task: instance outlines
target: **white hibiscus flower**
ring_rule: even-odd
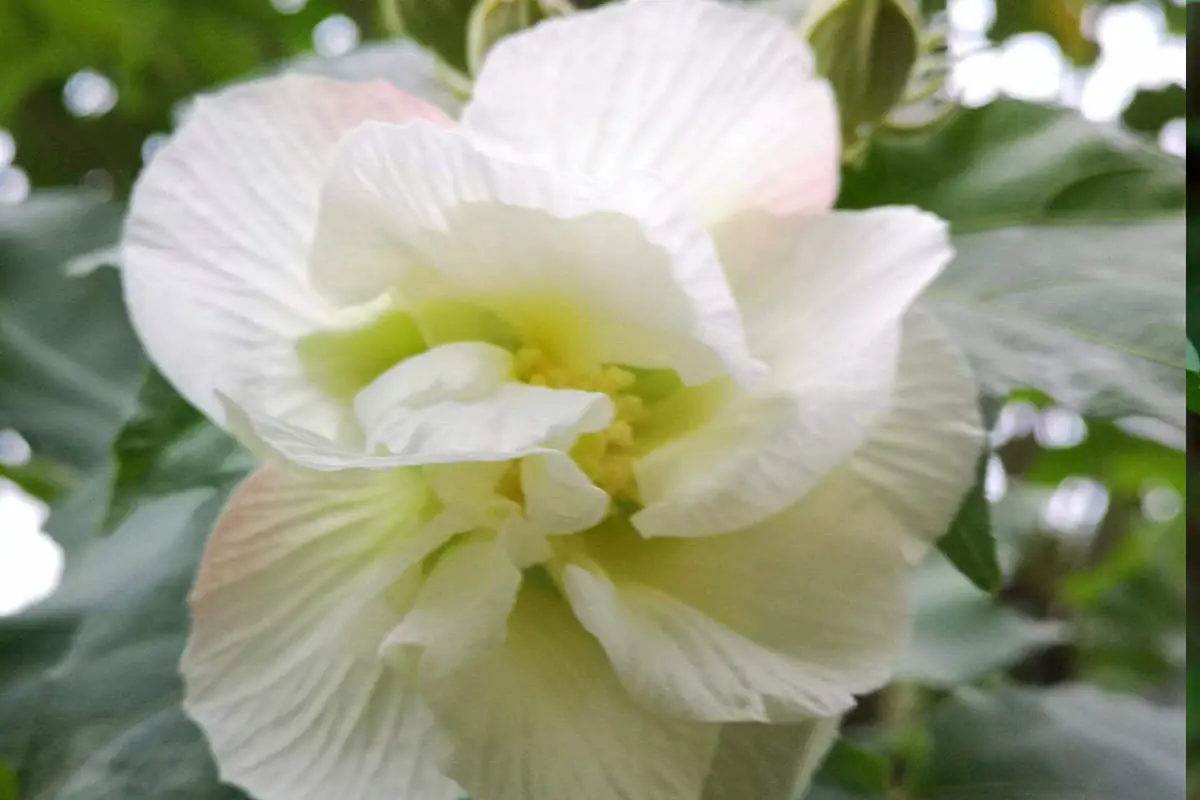
[[[911,208],[833,213],[840,159],[836,108],[805,44],[773,18],[700,0],[641,0],[542,24],[495,47],[459,122],[389,86],[296,77],[263,80],[204,99],[137,183],[122,251],[128,307],[153,360],[188,399],[266,458],[268,464],[238,489],[212,535],[192,597],[193,629],[184,661],[187,709],[207,734],[224,778],[267,800],[458,800],[784,800],[807,782],[855,695],[881,687],[906,637],[904,569],[948,524],[966,487],[982,440],[970,375],[932,322],[910,307],[952,255],[943,222]]]

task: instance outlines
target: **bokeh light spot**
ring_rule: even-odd
[[[0,168],[0,204],[9,205],[15,205],[26,199],[30,191],[30,182],[27,174],[21,168],[14,166]]]
[[[360,38],[360,32],[357,24],[350,18],[341,14],[334,14],[326,18],[316,25],[313,32],[313,43],[317,54],[323,57],[331,57],[343,55],[353,50],[358,45]]]
[[[64,103],[71,114],[80,117],[96,117],[104,115],[114,107],[118,98],[118,92],[114,83],[107,77],[93,70],[81,70],[72,75],[64,86],[63,95]]]

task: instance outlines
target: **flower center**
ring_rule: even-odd
[[[638,496],[634,473],[633,447],[638,426],[645,416],[644,400],[630,391],[637,379],[634,372],[610,364],[591,370],[569,370],[561,367],[543,351],[534,347],[524,347],[518,350],[514,358],[514,374],[517,379],[527,384],[557,389],[576,389],[607,394],[612,400],[615,411],[613,422],[604,430],[582,436],[572,449],[571,456],[594,484],[615,499],[637,503]]]

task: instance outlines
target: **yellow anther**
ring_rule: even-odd
[[[607,448],[605,440],[601,434],[589,434],[580,437],[572,451],[572,455],[581,466],[587,463],[598,463],[605,453]]]
[[[548,359],[540,349],[526,347],[518,350],[513,359],[513,367],[514,373],[519,379],[529,382],[532,377],[544,372],[549,365]]]
[[[642,398],[625,392],[636,383],[636,376],[627,369],[609,365],[590,370],[571,371],[556,363],[537,348],[527,347],[517,350],[513,360],[513,370],[516,378],[532,385],[560,389],[574,389],[603,393],[610,396],[614,405],[614,419],[605,430],[580,437],[571,452],[572,458],[597,486],[615,498],[635,501],[637,492],[630,450],[634,444],[637,424],[645,414]],[[512,472],[505,474],[498,491],[515,500],[520,492],[519,476]]]
[[[610,447],[615,447],[625,449],[629,448],[633,445],[634,433],[633,428],[628,422],[619,419],[614,422],[603,432],[605,440]]]
[[[645,411],[644,406],[644,401],[639,397],[635,395],[618,395],[614,400],[616,414],[616,418],[627,422],[633,425],[640,421],[644,416]]]
[[[629,388],[635,383],[636,379],[633,373],[619,367],[612,366],[608,366],[603,368],[602,372],[606,386],[606,391],[610,393],[617,393]]]
[[[632,498],[634,494],[633,460],[629,455],[609,453],[596,467],[595,473],[591,476],[596,485],[613,497]]]
[[[555,368],[548,368],[543,373],[546,381],[546,385],[553,388],[570,388],[574,382],[571,375],[567,372],[563,370]]]
[[[602,381],[597,380],[593,375],[575,376],[571,388],[588,391],[607,393]]]

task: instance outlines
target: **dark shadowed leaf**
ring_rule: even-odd
[[[808,794],[804,794],[804,800],[885,800],[891,781],[889,760],[885,756],[843,739],[836,743],[826,758],[814,779],[814,783]]]
[[[1185,711],[1155,706],[1135,697],[1108,694],[1089,686],[1070,685],[1047,690],[1003,688],[994,691],[962,690],[935,708],[930,720],[930,750],[924,768],[913,780],[913,796],[919,800],[1182,800],[1185,796]]]
[[[1122,114],[1122,120],[1130,129],[1139,131],[1156,136],[1166,123],[1174,119],[1186,117],[1186,90],[1179,84],[1171,83],[1159,88],[1145,89],[1138,92]]]
[[[930,135],[876,138],[861,170],[847,171],[839,204],[851,208],[914,203],[950,220],[958,256],[930,292],[927,302],[971,358],[986,391],[999,398],[1016,388],[1032,387],[1085,414],[1108,417],[1150,417],[1181,430],[1184,401],[1183,357],[1185,237],[1181,211],[1186,198],[1183,160],[1166,154],[1141,137],[1089,122],[1073,111],[1004,100],[978,109],[964,110]]]
[[[950,688],[973,682],[1017,662],[1037,649],[1062,641],[1067,633],[1061,623],[1034,619],[1001,604],[999,600],[970,583],[939,554],[932,554],[913,574],[910,585],[914,631],[908,648],[897,668],[897,677],[930,686]]]
[[[469,18],[476,0],[386,0],[400,21],[406,34],[436,52],[450,65],[462,72],[467,72],[467,31]]]
[[[150,502],[135,511],[111,537],[95,540],[75,553],[62,586],[50,599],[15,617],[0,620],[0,753],[17,773],[26,796],[43,800],[106,800],[110,798],[163,798],[183,800],[231,800],[243,795],[219,783],[205,741],[179,708],[181,685],[177,667],[187,630],[186,596],[201,548],[226,493],[225,488],[193,490]]]
[[[1031,33],[1044,33],[1053,38],[1066,56],[1076,65],[1084,66],[1092,64],[1099,54],[1100,49],[1093,37],[1089,35],[1084,22],[1084,14],[1089,4],[1083,0],[1035,0],[1022,2],[1015,0],[1001,0],[996,5],[996,15],[988,34],[993,41],[1002,42],[1016,35]]]
[[[117,425],[132,411],[142,360],[141,349],[126,318],[117,272],[102,268],[82,277],[66,278],[64,266],[71,257],[115,242],[123,209],[89,192],[42,192],[13,207],[0,207],[0,387],[0,428],[16,428],[29,442],[35,454],[81,472],[102,466]]]
[[[928,293],[925,301],[968,354],[984,388],[997,397],[1022,387],[1034,387],[1088,416],[1116,418],[1130,416],[1151,417],[1180,429],[1184,428],[1185,314],[1184,286],[1186,235],[1182,218],[1168,221],[1099,225],[1048,225],[995,229],[956,237],[958,256]]]
[[[0,800],[19,800],[19,787],[16,776],[2,759],[0,761]]]
[[[976,483],[964,498],[956,516],[946,534],[938,540],[937,547],[961,573],[980,589],[986,592],[994,592],[1000,588],[1002,576],[996,552],[996,544],[991,528],[990,508],[985,493],[985,483],[988,453],[984,452],[980,457],[976,471]]]
[[[178,394],[157,371],[150,370],[139,393],[137,410],[119,431],[113,446],[116,474],[105,524],[107,530],[118,523],[141,502],[191,488],[223,485],[233,476],[244,474],[252,464],[251,458],[234,439],[208,422],[203,415]]]
[[[942,127],[926,135],[876,137],[861,169],[846,171],[839,206],[858,209],[891,204],[917,205],[950,220],[956,231],[1040,221],[1055,217],[1107,219],[1145,212],[1182,209],[1185,202],[1185,178],[1182,159],[1167,154],[1138,136],[1089,122],[1074,111],[1007,100],[1002,100],[980,108],[961,110]]]

